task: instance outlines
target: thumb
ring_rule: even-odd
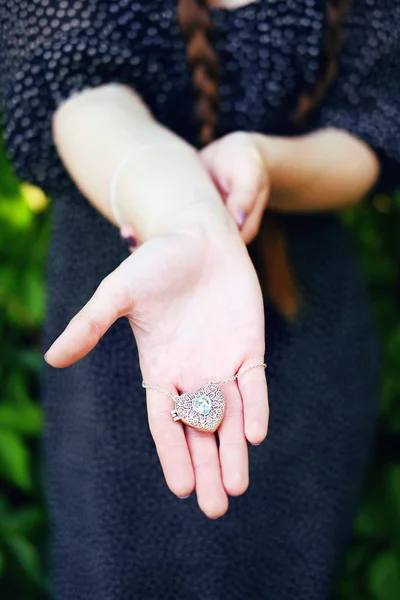
[[[118,318],[125,315],[132,304],[132,299],[128,298],[128,294],[117,269],[105,278],[100,284],[92,297],[87,303],[71,320],[64,331],[54,342],[44,356],[47,363],[56,368],[62,368],[70,366],[88,354],[97,344],[100,339]]]
[[[208,146],[202,150],[200,155],[203,163],[225,201],[226,208],[236,223],[239,229],[242,230],[248,217],[255,211],[260,199],[265,198],[268,192],[268,179],[264,163],[257,149],[247,142],[243,143],[243,138],[238,136],[236,145],[232,145],[223,153],[217,142]]]

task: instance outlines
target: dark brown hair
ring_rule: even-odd
[[[192,73],[193,83],[197,98],[195,112],[200,125],[199,141],[203,144],[207,144],[212,141],[217,120],[218,90],[218,81],[219,67],[218,58],[211,43],[212,25],[208,11],[207,2],[203,0],[178,0],[178,17],[182,32],[187,42],[187,62]]]
[[[178,0],[178,18],[182,32],[187,42],[187,58],[197,98],[195,110],[200,127],[199,142],[204,145],[212,141],[218,117],[218,79],[219,67],[218,58],[212,44],[212,25],[206,0]],[[286,240],[278,215],[273,215],[266,211],[258,238],[258,248],[263,264],[260,275],[261,283],[265,291],[287,318],[292,318],[296,315],[299,304],[299,296],[293,272],[287,255]],[[305,126],[310,115],[318,106],[336,77],[338,60],[344,37],[344,25],[350,0],[325,0],[325,25],[317,75],[315,84],[301,93],[294,111],[289,117],[290,123],[299,130]]]

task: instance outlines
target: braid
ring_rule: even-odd
[[[207,6],[207,0],[178,0],[178,17],[182,32],[187,42],[187,59],[192,73],[197,99],[195,108],[196,116],[200,124],[200,144],[207,144],[212,141],[217,121],[219,70],[218,58],[210,41],[212,25]],[[261,224],[262,235],[257,236],[253,248],[252,254],[260,269],[260,281],[262,288],[286,318],[291,319],[296,317],[301,300],[288,256],[285,232],[280,218],[266,211]],[[336,77],[338,56],[343,42],[343,28],[350,0],[326,0],[324,37],[321,51],[320,62],[315,85],[301,94],[296,108],[290,119],[293,125],[300,127],[304,125],[311,112],[317,107]]]
[[[210,41],[212,30],[212,25],[207,6],[207,0],[178,0],[178,17],[182,32],[187,42],[187,58],[193,77],[193,82],[197,97],[195,113],[200,125],[199,141],[204,145],[212,141],[217,121],[219,66],[217,56]],[[349,7],[350,0],[325,0],[325,29],[318,70],[315,84],[301,94],[296,107],[290,118],[291,123],[297,127],[303,127],[312,111],[317,108],[327,91],[334,81],[336,76],[338,59],[344,40],[343,30]]]
[[[187,60],[192,73],[193,83],[197,96],[195,111],[196,116],[200,124],[200,142],[205,145],[212,141],[217,120],[218,88],[219,65],[217,56],[209,39],[212,32],[212,25],[207,6],[207,0],[178,0],[178,18],[182,32],[187,42]]]
[[[303,92],[300,97],[296,108],[291,118],[291,122],[298,127],[303,127],[310,114],[319,104],[336,77],[338,60],[343,43],[344,36],[343,32],[349,6],[349,0],[326,0],[325,5],[325,27],[323,43],[320,55],[320,62],[317,74],[316,82],[312,88]]]

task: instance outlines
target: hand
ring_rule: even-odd
[[[242,239],[248,244],[255,238],[259,230],[263,214],[269,198],[270,186],[268,167],[265,156],[259,149],[252,135],[244,132],[234,132],[212,143],[200,152],[201,159],[213,180],[226,204],[227,209],[237,224],[241,232]]]
[[[144,243],[113,272],[104,279],[91,299],[74,318],[46,354],[47,362],[56,367],[65,367],[78,361],[92,349],[116,319],[123,316],[128,318],[137,342],[143,379],[175,393],[195,391],[210,380],[227,377],[250,364],[264,361],[264,316],[262,296],[256,274],[245,247],[234,227],[221,226],[218,231],[192,225],[190,229],[156,235]],[[218,452],[215,434],[199,432],[173,421],[170,412],[175,406],[172,399],[151,389],[146,390],[149,423],[167,483],[172,492],[181,497],[190,494],[195,487],[199,506],[207,516],[214,518],[223,515],[228,507],[228,495],[241,495],[248,486],[248,459],[246,439],[253,444],[261,443],[267,434],[268,416],[267,388],[264,368],[256,368],[222,387],[226,401],[226,414],[218,432],[221,447]]]

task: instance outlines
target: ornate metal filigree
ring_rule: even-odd
[[[187,425],[201,431],[213,432],[217,430],[223,418],[225,409],[225,400],[224,395],[220,388],[214,383],[208,383],[196,392],[183,394],[176,399],[175,409],[171,411],[174,421],[180,420]]]

